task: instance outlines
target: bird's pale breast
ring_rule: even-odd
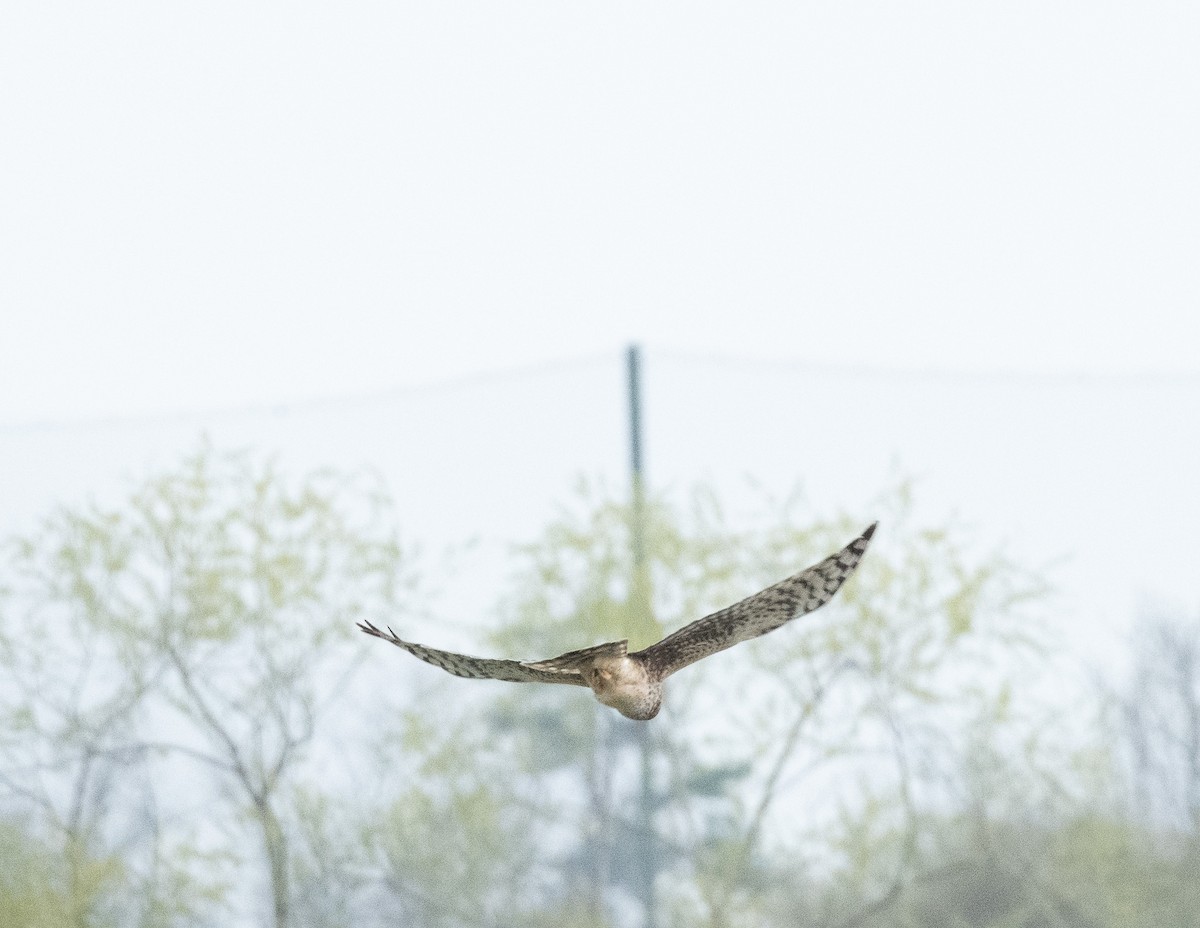
[[[644,665],[626,656],[616,660],[606,661],[584,672],[585,678],[600,702],[635,720],[647,720],[656,716],[661,706],[662,694],[662,682],[651,678]]]

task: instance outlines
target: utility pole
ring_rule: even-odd
[[[633,571],[630,593],[632,605],[637,611],[637,625],[642,628],[653,627],[650,577],[645,534],[645,488],[643,462],[641,385],[641,356],[639,346],[631,343],[627,353],[631,478],[631,540]],[[645,914],[644,928],[657,928],[656,879],[659,867],[657,834],[654,823],[655,801],[653,781],[653,751],[648,722],[634,722],[641,763],[640,801],[639,860],[643,869],[640,894]]]
[[[632,499],[632,544],[635,576],[645,572],[646,562],[644,523],[644,507],[645,499],[642,445],[641,384],[641,359],[639,345],[630,344],[627,355]]]

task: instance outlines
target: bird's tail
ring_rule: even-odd
[[[551,672],[574,672],[584,668],[592,667],[607,660],[620,659],[626,655],[628,640],[626,639],[569,652],[547,660],[522,662],[523,666],[536,670]]]

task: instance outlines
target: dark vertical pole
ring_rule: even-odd
[[[645,535],[645,493],[643,461],[641,385],[641,357],[639,347],[631,343],[627,355],[630,434],[631,490],[631,542],[633,562],[631,597],[634,608],[638,611],[637,622],[641,629],[652,625],[649,574]],[[657,928],[656,883],[658,864],[656,834],[654,822],[653,753],[648,723],[635,721],[641,763],[640,806],[640,862],[644,874],[640,893],[645,915],[645,928]]]
[[[628,381],[632,491],[632,543],[635,574],[639,575],[645,572],[644,497],[643,458],[642,449],[641,382],[641,364],[640,349],[635,343],[628,347]]]

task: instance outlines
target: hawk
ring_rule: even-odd
[[[362,631],[400,647],[416,657],[457,676],[466,678],[566,684],[590,687],[600,702],[637,721],[655,718],[661,708],[665,679],[680,669],[741,642],[761,636],[828,603],[862,559],[878,523],[874,523],[846,547],[822,561],[735,604],[690,623],[643,650],[628,653],[626,639],[572,651],[547,660],[527,661],[481,658],[432,648],[400,639],[389,627],[386,632],[365,621],[357,624]]]

